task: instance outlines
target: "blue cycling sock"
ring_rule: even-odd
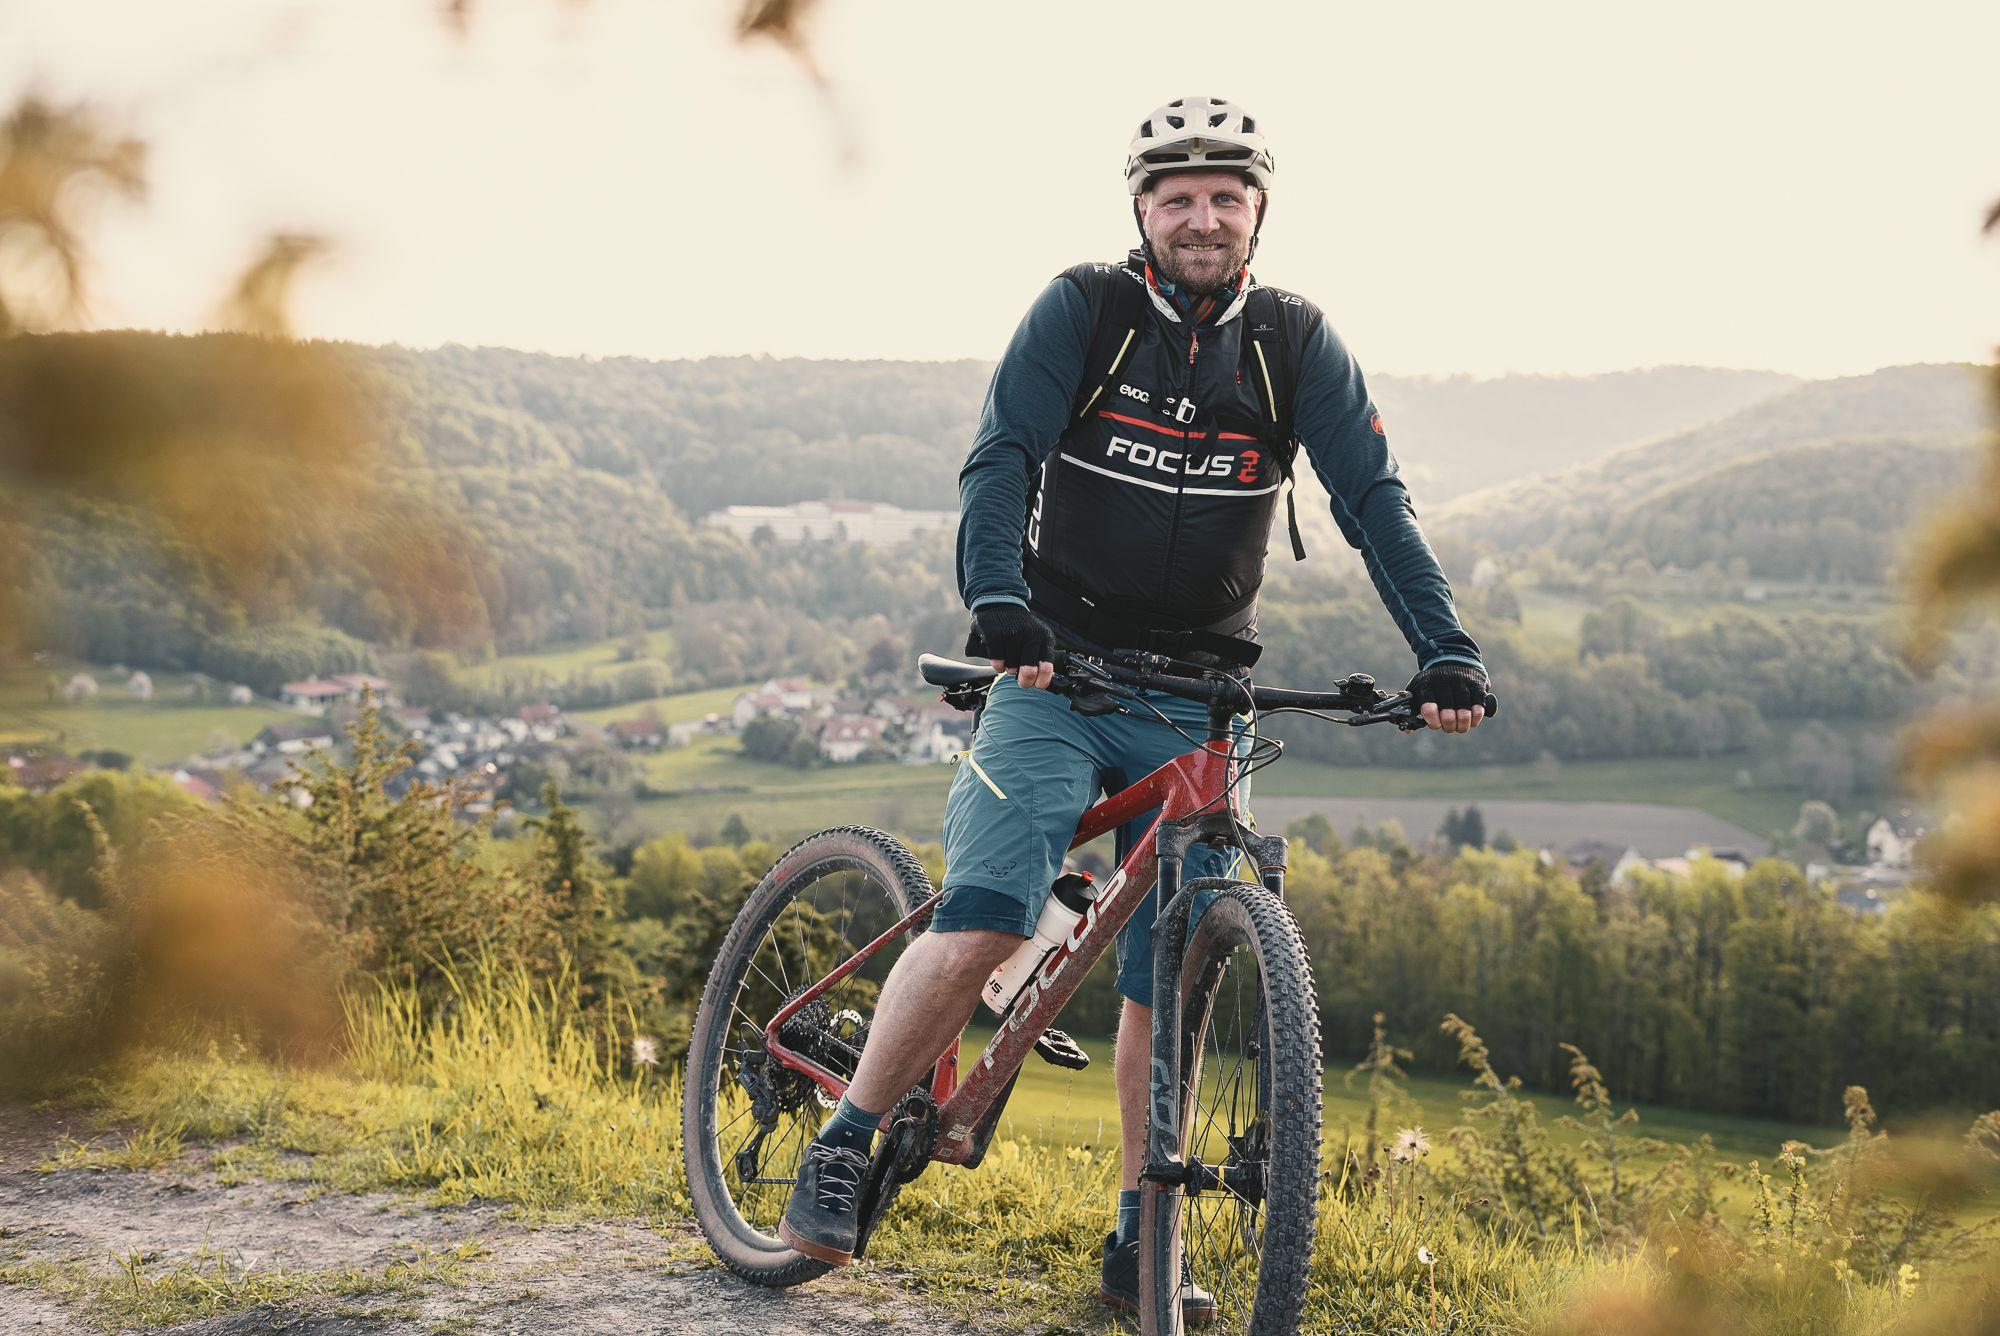
[[[1122,1246],[1134,1239],[1139,1224],[1141,1205],[1141,1189],[1122,1189],[1118,1192],[1115,1246]]]
[[[819,1143],[858,1151],[864,1154],[871,1153],[875,1131],[885,1111],[869,1112],[852,1103],[848,1097],[843,1096],[833,1113],[823,1126],[815,1139]]]

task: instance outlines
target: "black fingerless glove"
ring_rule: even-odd
[[[1053,635],[1046,623],[1029,609],[1013,603],[997,602],[982,605],[973,611],[974,625],[967,642],[967,653],[1001,662],[1008,667],[1033,666],[1049,660],[1055,647]]]
[[[1468,664],[1452,661],[1442,661],[1418,672],[1409,682],[1406,688],[1412,695],[1414,704],[1419,707],[1427,703],[1435,703],[1442,709],[1467,710],[1483,705],[1490,690],[1489,680],[1483,669]]]

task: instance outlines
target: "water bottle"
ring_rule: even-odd
[[[1088,873],[1068,873],[1057,878],[1037,923],[1034,934],[995,970],[983,986],[982,997],[986,1005],[997,1014],[1004,1016],[1016,997],[1050,953],[1065,941],[1087,910],[1094,896],[1093,876]]]

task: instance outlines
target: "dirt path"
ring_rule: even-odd
[[[310,1294],[169,1328],[188,1333],[502,1332],[619,1333],[755,1332],[762,1336],[825,1336],[840,1331],[971,1333],[976,1329],[920,1309],[882,1268],[863,1266],[794,1291],[760,1290],[705,1262],[699,1236],[690,1227],[662,1233],[634,1222],[527,1228],[491,1205],[438,1211],[386,1194],[317,1193],[303,1185],[282,1183],[221,1184],[198,1151],[163,1169],[147,1171],[36,1170],[83,1121],[76,1115],[0,1107],[0,1266],[81,1265],[97,1276],[121,1278],[119,1259],[140,1254],[149,1277],[182,1262],[259,1276],[354,1268],[378,1274],[427,1250],[437,1256],[473,1240],[479,1250],[453,1283],[432,1280],[413,1293]],[[0,1284],[0,1333],[79,1333],[94,1329],[80,1315],[31,1285]]]

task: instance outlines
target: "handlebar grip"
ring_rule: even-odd
[[[1483,699],[1483,707],[1487,718],[1495,717],[1497,711],[1497,699],[1489,692]]]

